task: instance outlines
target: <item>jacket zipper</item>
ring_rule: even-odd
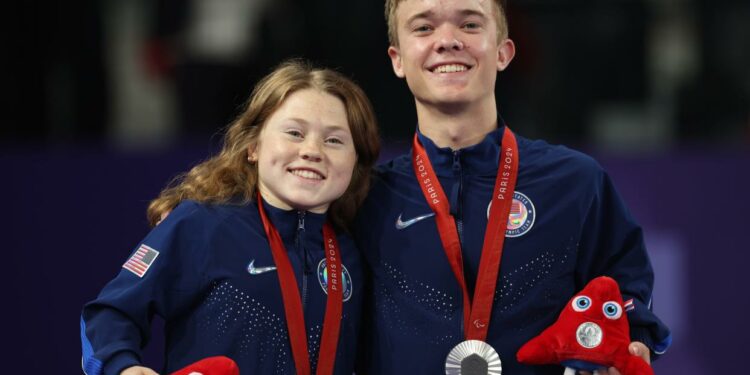
[[[298,211],[298,221],[296,241],[298,253],[302,254],[303,269],[302,276],[302,291],[301,295],[303,311],[305,311],[307,296],[308,275],[310,274],[311,268],[307,249],[304,242],[305,226],[305,211]]]
[[[460,150],[453,151],[453,165],[452,167],[454,174],[458,179],[457,183],[454,183],[451,194],[450,205],[451,214],[453,215],[456,222],[459,239],[462,249],[464,244],[463,237],[462,206],[461,208],[462,196],[462,185],[463,181],[462,168],[460,158]]]
[[[457,183],[454,183],[452,188],[450,200],[450,212],[456,223],[457,232],[459,239],[459,244],[463,253],[464,243],[462,213],[462,209],[461,205],[462,199],[462,194],[463,174],[460,156],[460,150],[455,150],[453,153],[453,162],[452,166],[454,177],[458,178]],[[460,332],[460,337],[463,338],[465,328],[463,325],[464,318],[463,313],[464,309],[461,309],[461,319],[459,320]],[[461,263],[462,273],[464,272],[464,265]]]

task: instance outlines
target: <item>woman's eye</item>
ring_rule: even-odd
[[[622,313],[622,309],[620,305],[616,302],[612,301],[604,302],[602,309],[606,318],[614,320],[620,318]]]
[[[288,130],[284,132],[289,135],[294,137],[299,138],[303,137],[303,135],[301,131],[291,129],[293,130]]]
[[[580,296],[575,298],[572,302],[572,306],[575,311],[580,312],[587,310],[591,305],[591,300],[589,297],[585,296]]]
[[[339,144],[343,144],[343,141],[341,139],[337,138],[329,138],[325,141],[328,143]]]

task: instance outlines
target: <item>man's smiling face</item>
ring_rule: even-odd
[[[452,105],[479,101],[488,97],[494,98],[494,90],[497,71],[505,68],[512,58],[512,42],[507,39],[498,42],[496,6],[493,0],[406,0],[401,2],[396,10],[396,19],[398,46],[391,46],[388,51],[396,75],[406,80],[417,101],[429,105]],[[509,56],[506,43],[511,43]]]

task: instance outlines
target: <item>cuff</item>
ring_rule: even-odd
[[[652,362],[657,359],[666,352],[672,341],[671,333],[664,339],[659,342],[655,342],[650,330],[644,327],[631,327],[630,331],[631,337],[631,341],[640,341],[650,349],[650,358]]]
[[[122,351],[111,358],[104,366],[102,374],[105,375],[118,375],[125,369],[129,367],[136,366],[141,364],[140,358],[134,353],[129,351]]]

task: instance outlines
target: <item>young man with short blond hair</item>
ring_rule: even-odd
[[[502,367],[503,374],[561,374],[560,366],[527,366],[519,364],[514,356],[519,347],[553,323],[568,300],[593,278],[605,274],[617,280],[625,301],[632,298],[634,309],[628,312],[632,336],[631,352],[647,360],[665,351],[671,340],[669,331],[650,310],[653,275],[640,227],[634,222],[607,175],[594,160],[576,151],[514,135],[499,115],[495,98],[496,73],[505,70],[515,56],[515,45],[508,35],[504,7],[500,0],[386,0],[390,45],[388,52],[395,75],[405,79],[415,99],[418,122],[412,152],[383,165],[358,220],[357,240],[373,274],[365,327],[369,332],[362,347],[361,374],[434,374],[455,371],[466,358],[476,359],[485,374]],[[613,367],[601,373],[619,373]]]

